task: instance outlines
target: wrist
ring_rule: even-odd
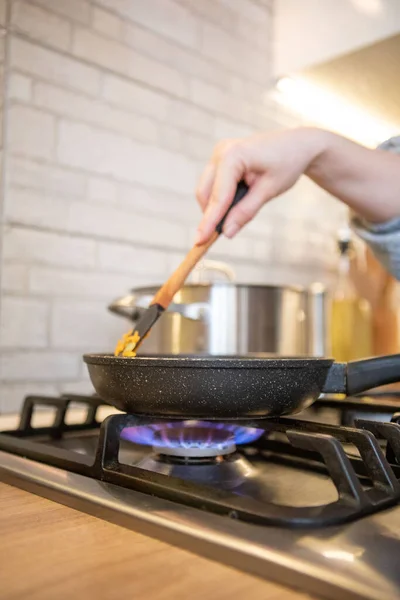
[[[334,133],[315,127],[302,127],[297,130],[302,140],[306,162],[304,173],[310,177],[315,171],[317,171],[324,157],[329,151],[333,144],[336,137]]]

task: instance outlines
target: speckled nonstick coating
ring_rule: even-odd
[[[181,418],[234,419],[287,415],[299,412],[316,400],[320,394],[333,361],[329,359],[301,358],[292,359],[223,357],[155,357],[117,358],[111,355],[92,354],[84,356],[94,388],[101,398],[123,411],[140,415]]]

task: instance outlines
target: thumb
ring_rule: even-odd
[[[267,174],[260,177],[254,182],[249,191],[241,202],[236,205],[230,212],[227,217],[224,226],[223,232],[227,238],[231,238],[235,236],[245,224],[252,220],[264,204],[274,197],[273,182]]]

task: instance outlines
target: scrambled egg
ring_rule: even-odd
[[[135,349],[140,339],[140,334],[136,331],[131,331],[130,333],[124,334],[122,338],[118,343],[116,347],[114,352],[115,356],[131,357],[135,357],[136,355]]]

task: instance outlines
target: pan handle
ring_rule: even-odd
[[[393,383],[400,382],[400,354],[386,356],[350,362],[347,367],[347,395],[354,395],[371,389],[377,387]]]

